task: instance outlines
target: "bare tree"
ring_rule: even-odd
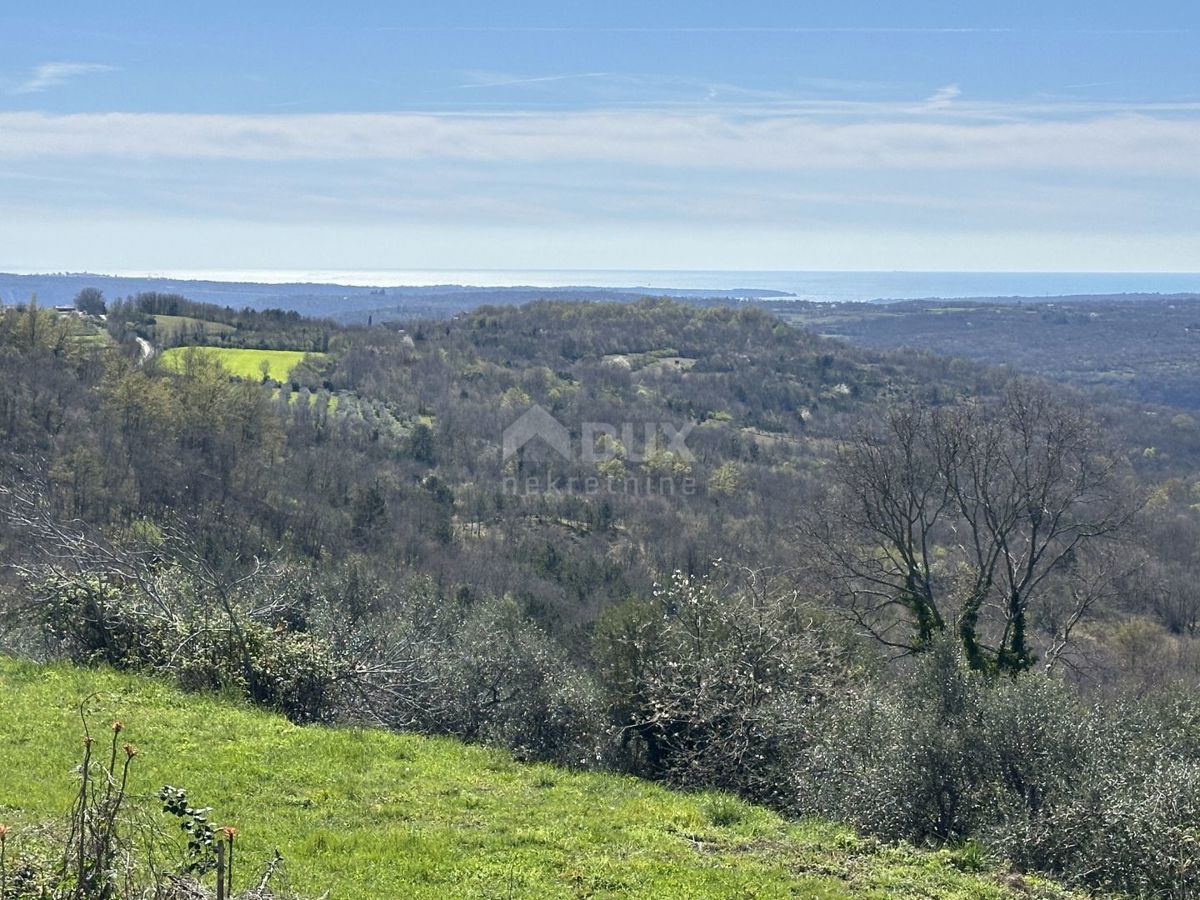
[[[914,400],[843,448],[831,469],[834,481],[828,503],[804,527],[854,620],[883,644],[904,654],[924,650],[935,636],[953,627],[973,669],[1014,673],[1030,668],[1035,661],[1030,639],[1031,616],[1054,582],[1061,582],[1067,595],[1077,597],[1077,615],[1060,619],[1063,641],[1103,591],[1092,573],[1073,563],[1086,545],[1113,534],[1134,510],[1118,459],[1106,453],[1094,421],[1039,386],[1016,382],[997,401],[974,400],[939,409]]]

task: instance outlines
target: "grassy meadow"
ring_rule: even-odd
[[[229,373],[240,378],[256,380],[261,379],[265,362],[269,379],[279,382],[287,381],[292,370],[307,357],[323,358],[324,354],[295,351],[205,347],[176,347],[164,351],[161,356],[162,364],[171,369],[180,370],[185,352],[193,349],[215,356]]]
[[[441,739],[346,728],[297,727],[276,716],[211,697],[187,695],[155,680],[60,665],[42,666],[0,658],[0,822],[10,826],[9,850],[33,840],[38,824],[61,821],[70,803],[81,738],[79,706],[85,698],[93,733],[106,734],[111,720],[123,720],[125,738],[141,749],[134,766],[133,790],[153,812],[152,795],[165,783],[187,788],[192,804],[213,807],[212,821],[240,828],[241,882],[278,846],[292,887],[315,897],[328,889],[330,898],[555,897],[629,897],[989,898],[1018,897],[971,852],[928,852],[882,845],[839,827],[820,823],[790,824],[768,811],[720,794],[682,795],[634,778],[585,773],[514,762],[503,753]]]

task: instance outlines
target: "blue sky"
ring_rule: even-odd
[[[233,4],[209,3],[8,3],[0,18],[0,268],[28,270],[167,271],[222,269],[706,268],[1194,271],[1200,268],[1200,7],[1193,3],[901,3],[468,3]]]

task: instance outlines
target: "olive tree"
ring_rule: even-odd
[[[809,712],[823,696],[835,670],[833,653],[794,596],[752,573],[719,572],[699,579],[677,572],[647,601],[633,601],[609,611],[597,626],[594,653],[629,766],[637,772],[689,786],[719,786],[765,801],[783,802],[780,792],[787,779],[783,771],[804,741]]]

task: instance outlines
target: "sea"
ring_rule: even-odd
[[[988,297],[1042,297],[1084,295],[1200,293],[1200,273],[820,271],[658,270],[563,269],[415,270],[408,269],[350,270],[251,269],[247,270],[204,270],[132,271],[105,273],[114,275],[272,284],[332,284],[361,287],[456,285],[487,287],[521,286],[555,288],[573,287],[640,288],[732,292],[748,298],[768,292],[779,292],[814,301],[848,301]]]

